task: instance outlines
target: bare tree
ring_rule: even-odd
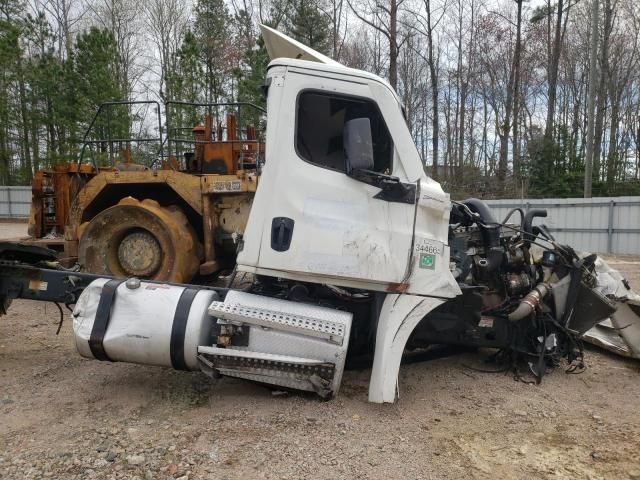
[[[472,72],[475,64],[476,37],[475,24],[477,12],[476,4],[474,0],[470,0],[469,5],[470,24],[465,27],[463,23],[464,4],[462,0],[458,0],[459,8],[458,63],[457,72],[459,99],[458,127],[457,156],[456,178],[460,184],[463,180],[466,126],[467,102]],[[465,31],[469,32],[469,37],[465,40]]]
[[[556,14],[553,45],[551,49],[551,55],[548,70],[548,92],[547,113],[545,131],[545,139],[552,139],[557,91],[558,69],[561,51],[561,37],[563,21],[564,7],[564,0],[558,0],[556,7]]]
[[[584,198],[591,198],[592,194],[592,177],[595,141],[594,137],[595,109],[596,80],[597,68],[598,36],[598,0],[592,0],[591,11],[591,28],[590,55],[589,73],[588,102],[588,120],[586,142],[584,189]]]
[[[349,5],[355,16],[366,24],[373,28],[383,35],[388,40],[388,74],[389,82],[394,89],[397,89],[398,69],[398,58],[400,49],[407,39],[407,35],[401,36],[398,29],[399,19],[399,12],[405,0],[363,0],[362,4],[357,9],[350,0]]]
[[[594,124],[593,167],[596,173],[597,179],[602,176],[601,168],[602,142],[603,137],[607,98],[606,92],[609,75],[609,42],[613,26],[613,8],[610,0],[605,0],[603,6],[604,17],[603,22],[602,36],[599,61],[599,79],[596,90],[596,96],[597,100]]]
[[[331,27],[331,55],[333,59],[338,60],[340,59],[345,40],[348,23],[348,18],[345,6],[344,0],[329,0],[327,5],[320,5],[320,9],[329,19]]]
[[[272,27],[277,29],[284,19],[292,1],[290,0],[258,0],[258,15],[260,23],[269,25]]]
[[[142,34],[142,4],[134,0],[97,0],[90,5],[90,9],[97,24],[111,32],[115,39],[118,50],[119,62],[115,73],[126,93],[127,99],[132,99],[134,95],[134,90],[146,70],[144,62],[149,61],[149,56],[143,55],[144,48]]]
[[[418,138],[418,128],[420,116],[420,112],[423,108],[425,101],[426,86],[425,82],[426,74],[425,70],[426,66],[418,52],[417,39],[414,37],[409,37],[405,47],[401,51],[398,63],[399,84],[398,87],[399,93],[403,101],[407,123],[414,137]]]
[[[81,0],[35,0],[34,4],[36,11],[44,11],[54,19],[56,24],[56,36],[58,43],[58,54],[59,58],[70,58],[73,46],[73,37],[74,29],[84,16],[86,12],[86,7]]]
[[[611,108],[609,137],[607,157],[606,182],[608,190],[614,190],[616,180],[620,177],[624,177],[623,159],[625,151],[620,144],[619,135],[621,128],[621,114],[624,98],[633,98],[634,92],[628,89],[633,74],[638,70],[638,38],[639,32],[625,28],[628,24],[624,23],[612,33],[609,49],[610,68],[608,69],[609,75],[607,86],[607,92]],[[618,2],[614,2],[617,7]]]
[[[514,0],[517,4],[516,25],[516,37],[513,60],[513,127],[513,161],[514,179],[519,180],[521,173],[521,159],[519,139],[520,97],[521,69],[522,33],[522,5],[524,0]]]
[[[173,98],[173,93],[167,80],[168,76],[175,70],[177,55],[187,24],[187,19],[185,5],[181,0],[147,0],[145,7],[145,19],[151,39],[158,51],[160,68],[159,93],[160,98],[166,101]]]
[[[433,178],[438,179],[439,155],[440,116],[439,107],[439,57],[436,51],[435,38],[435,29],[444,16],[445,8],[442,8],[439,18],[434,18],[434,9],[432,0],[423,0],[424,13],[416,12],[412,12],[416,20],[415,28],[427,39],[426,54],[421,55],[428,65],[430,82],[431,106],[431,119],[432,167],[431,174]]]

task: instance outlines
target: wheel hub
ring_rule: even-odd
[[[150,232],[138,230],[125,235],[119,245],[117,252],[120,265],[127,275],[134,276],[145,277],[153,275],[158,269],[162,260],[161,248],[155,237]]]

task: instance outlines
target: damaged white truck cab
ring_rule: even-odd
[[[267,145],[266,161],[244,236],[244,244],[237,260],[239,270],[253,273],[319,283],[327,281],[335,285],[386,292],[394,292],[450,298],[461,293],[449,270],[448,229],[451,202],[439,184],[427,176],[405,121],[399,100],[389,85],[377,76],[338,65],[283,58],[271,62],[267,74]]]
[[[337,394],[348,354],[373,359],[369,396],[371,402],[394,402],[397,395],[397,378],[403,352],[414,327],[433,310],[462,293],[451,269],[448,241],[451,201],[440,185],[427,176],[405,121],[400,102],[392,88],[377,76],[341,65],[265,26],[263,35],[272,60],[267,73],[267,152],[247,224],[238,247],[237,271],[252,274],[252,286],[241,291],[220,289],[213,293],[179,285],[162,288],[146,282],[98,279],[85,288],[74,309],[76,342],[80,354],[102,360],[146,363],[247,379],[278,386],[313,391],[325,397]]]
[[[439,184],[428,177],[406,124],[399,99],[391,87],[378,76],[332,63],[279,57],[270,63],[267,74],[267,158],[245,232],[243,248],[237,259],[239,271],[312,283],[323,283],[372,291],[388,292],[379,319],[370,396],[371,401],[394,401],[396,392],[396,380],[402,352],[413,327],[424,315],[444,301],[461,293],[449,267],[448,227],[451,202]],[[263,26],[267,47],[276,52],[279,38],[288,46],[292,43],[277,32]]]

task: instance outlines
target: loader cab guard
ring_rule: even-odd
[[[97,172],[99,167],[96,157],[98,153],[107,153],[107,164],[112,164],[114,159],[118,155],[115,148],[129,150],[132,143],[157,143],[157,149],[153,157],[164,157],[163,148],[162,125],[160,103],[156,101],[113,101],[101,103],[84,133],[80,152],[77,163],[79,167],[85,159],[85,155],[87,148],[93,153],[91,162]],[[137,105],[147,109],[152,107],[155,111],[154,119],[157,135],[142,135],[136,138],[131,137],[128,127],[126,133],[120,117],[124,116],[127,124],[131,121],[131,107]],[[124,113],[117,111],[118,107],[123,107]],[[117,115],[112,115],[115,108]]]
[[[78,166],[89,161],[97,173],[101,166],[130,170],[143,170],[167,167],[193,173],[231,174],[237,169],[257,169],[264,160],[264,141],[263,137],[265,109],[249,102],[218,102],[214,103],[167,101],[162,105],[156,101],[113,101],[101,103],[84,133],[77,162]],[[198,164],[196,168],[193,161],[198,155],[198,151],[213,143],[226,144],[219,160],[210,159],[205,166]],[[150,145],[136,154],[137,158],[132,161],[131,152],[134,148],[140,149],[141,144]],[[140,135],[131,135],[133,121],[139,122]],[[229,157],[238,158],[238,165],[229,165]],[[157,134],[144,133],[147,126]],[[204,116],[204,125],[194,126],[196,122],[201,122]],[[165,122],[163,126],[162,115],[164,110]],[[133,111],[134,107],[138,107],[139,111]]]

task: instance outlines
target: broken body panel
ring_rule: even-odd
[[[611,268],[606,262],[599,258],[596,262],[596,267],[598,284],[597,288],[602,294],[615,301],[616,311],[610,317],[591,328],[584,335],[584,339],[594,344],[623,356],[640,359],[640,296],[632,290],[624,277],[616,270]]]

